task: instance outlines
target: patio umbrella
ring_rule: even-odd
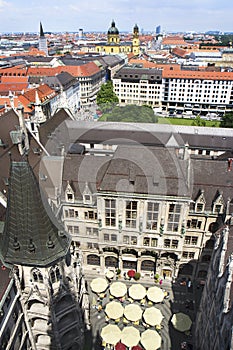
[[[181,332],[183,332],[187,331],[191,328],[192,322],[189,316],[181,312],[178,313],[174,314],[173,315],[171,321],[172,325],[173,323],[174,328]]]
[[[147,298],[153,302],[158,303],[163,301],[165,295],[164,294],[163,290],[161,288],[154,286],[153,287],[149,287],[147,291]]]
[[[105,311],[107,316],[112,319],[117,319],[123,316],[124,309],[120,302],[114,301],[110,301],[106,306]]]
[[[143,317],[146,323],[151,326],[160,325],[162,321],[163,317],[163,316],[161,312],[158,308],[152,307],[145,309],[144,314],[143,312]]]
[[[131,269],[131,271],[130,269],[127,273],[128,277],[133,278],[135,275],[136,271]]]
[[[105,275],[108,279],[112,279],[114,276],[114,272],[112,270],[108,270]]]
[[[98,293],[104,292],[107,288],[108,287],[108,283],[106,279],[104,278],[99,277],[94,279],[91,282],[90,286],[93,292]]]
[[[127,292],[127,288],[125,284],[121,282],[113,282],[110,287],[110,291],[111,295],[112,295],[118,298],[123,297]]]
[[[131,347],[137,345],[140,339],[140,334],[139,330],[132,326],[124,327],[121,333],[121,342],[127,346],[127,347]]]
[[[115,350],[126,350],[126,347],[123,343],[119,342],[115,345]]]
[[[155,350],[160,348],[161,346],[161,336],[154,330],[149,330],[149,329],[145,331],[141,334],[141,343],[145,350]]]
[[[142,316],[142,310],[140,306],[136,304],[129,304],[125,306],[124,312],[124,316],[129,320],[134,322],[140,320]]]
[[[146,294],[146,290],[144,286],[140,284],[134,284],[130,286],[128,292],[130,297],[135,300],[140,300],[144,298]]]
[[[105,342],[108,344],[114,345],[120,340],[121,336],[121,332],[120,328],[117,325],[109,324],[108,325],[102,328],[101,332],[101,336],[104,342]]]

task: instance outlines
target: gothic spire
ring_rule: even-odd
[[[65,257],[68,251],[70,243],[70,239],[64,231],[64,229],[57,221],[46,199],[42,199],[43,197],[33,171],[27,161],[16,162],[12,161],[11,166],[6,220],[4,230],[0,238],[0,257],[5,265],[11,265],[16,264],[30,266],[37,266],[46,267]]]
[[[40,23],[40,37],[44,37],[44,33],[41,21]]]

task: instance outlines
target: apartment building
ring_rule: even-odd
[[[124,67],[117,72],[113,77],[112,82],[113,80],[114,91],[118,97],[120,105],[126,105],[130,104],[141,105],[147,104],[153,107],[160,106],[163,95],[162,71],[158,69],[148,68],[138,68],[135,66],[130,67]]]
[[[139,104],[137,105],[147,104],[156,107],[160,106],[163,110],[174,113],[178,113],[189,112],[195,114],[200,114],[204,115],[211,113],[222,115],[228,111],[232,111],[233,95],[232,89],[233,85],[233,72],[200,71],[196,70],[184,70],[177,66],[172,66],[164,67],[160,70],[152,69],[145,69],[136,65],[129,67],[125,67],[120,70],[114,75],[113,80],[114,90],[118,97],[120,105],[129,104]]]
[[[221,114],[232,110],[233,97],[233,93],[232,89],[233,85],[233,72],[220,72],[200,71],[196,71],[176,69],[175,70],[171,69],[164,69],[163,74],[164,92],[162,104],[166,110],[181,111],[192,111],[198,114],[217,113]]]

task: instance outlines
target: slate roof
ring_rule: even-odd
[[[135,80],[145,79],[153,81],[161,81],[162,77],[162,71],[158,69],[154,68],[147,68],[129,67],[123,67],[114,75],[114,79],[120,79],[124,80],[125,79],[134,81]]]
[[[92,143],[115,144],[130,144],[137,143],[145,145],[159,146],[166,146],[172,136],[176,139],[177,145],[181,147],[188,143],[189,147],[193,149],[199,149],[197,148],[219,150],[224,152],[233,149],[233,129],[200,127],[168,125],[145,123],[129,123],[103,122],[74,121],[68,120],[65,122],[66,127],[63,131],[68,133],[66,137],[69,137],[70,142]]]
[[[58,260],[65,257],[68,251],[70,243],[70,237],[64,232],[64,228],[56,220],[49,205],[40,190],[34,174],[28,162],[26,161],[16,162],[12,161],[11,165],[9,189],[7,211],[6,220],[3,233],[0,238],[0,254],[4,263],[9,265],[16,264],[30,266],[39,266],[43,267],[48,266],[54,263]]]
[[[201,190],[204,190],[204,195],[206,202],[205,210],[212,210],[213,205],[214,201],[219,193],[222,193],[223,198],[225,205],[229,198],[231,202],[230,213],[233,212],[233,171],[228,171],[228,164],[227,160],[221,160],[221,158],[216,160],[210,159],[192,159],[193,169],[193,184],[194,182],[192,197],[193,200],[196,200]]]
[[[72,185],[75,191],[77,198],[81,198],[82,192],[87,181],[93,192],[99,191],[116,193],[120,192],[132,194],[145,194],[161,196],[177,196],[190,197],[189,189],[186,182],[187,162],[178,158],[174,149],[155,147],[146,148],[140,145],[133,147],[125,145],[120,145],[117,149],[113,157],[98,157],[90,155],[67,155],[65,159],[63,174],[63,189],[65,189],[68,181],[72,181]]]

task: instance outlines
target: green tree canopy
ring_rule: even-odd
[[[97,105],[101,108],[103,112],[110,110],[112,106],[116,105],[118,102],[118,98],[116,94],[114,93],[113,89],[113,85],[111,81],[109,81],[104,84],[102,84],[100,89],[97,95]]]
[[[220,123],[220,127],[231,128],[233,128],[233,112],[228,112],[230,113],[226,113],[223,117],[222,115],[222,119]]]
[[[158,120],[157,115],[156,117],[152,108],[148,106],[146,106],[126,105],[128,106],[117,106],[112,109],[111,112],[105,113],[102,116],[99,120],[102,121],[127,122],[142,123],[156,123]]]

